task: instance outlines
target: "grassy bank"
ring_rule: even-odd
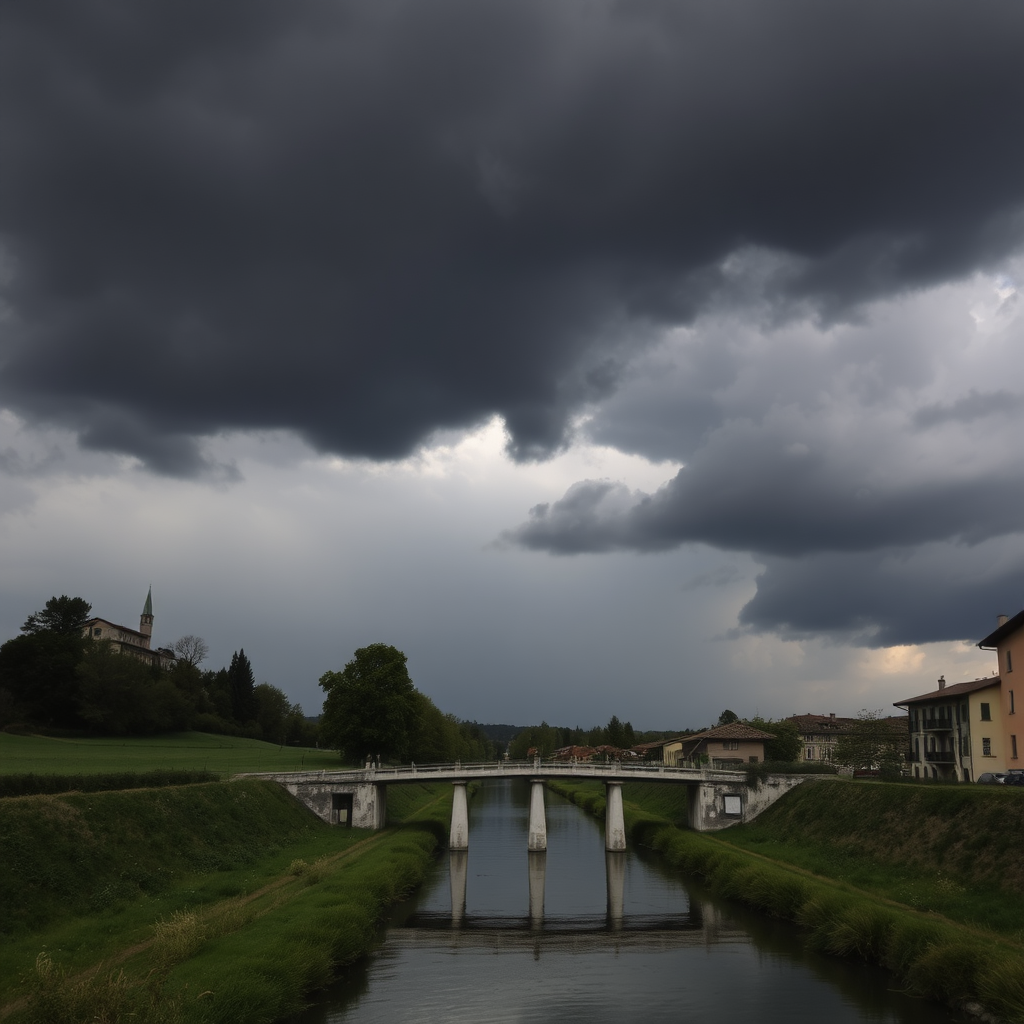
[[[835,955],[858,958],[885,966],[909,991],[956,1006],[977,1002],[1008,1021],[1024,1022],[1024,959],[1018,891],[1023,847],[1019,841],[1024,803],[1021,794],[991,790],[855,784],[832,779],[799,787],[751,823],[711,835],[685,831],[685,797],[672,786],[624,785],[624,810],[631,841],[651,846],[680,872],[701,877],[716,895],[743,903],[803,927],[813,948]],[[604,812],[603,786],[592,784],[565,786],[560,783],[552,787],[598,815]],[[986,855],[971,859],[963,851],[987,829]]]
[[[372,950],[383,909],[419,884],[443,835],[450,810],[450,787],[394,787],[389,796],[389,819],[400,824],[380,833],[328,827],[273,783],[252,780],[157,790],[17,798],[0,801],[0,856],[5,864],[0,901],[0,920],[6,933],[0,948],[0,1013],[12,1022],[59,1024],[84,1020],[152,1022],[272,1022],[298,1010],[307,994],[331,980],[342,966]]]
[[[209,771],[227,775],[248,772],[336,769],[342,767],[337,751],[280,746],[262,741],[194,732],[189,732],[150,737],[108,738],[67,738],[16,735],[0,732],[0,774],[76,774],[142,772],[163,769]]]

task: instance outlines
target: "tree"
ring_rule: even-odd
[[[745,721],[753,728],[775,735],[775,739],[764,742],[765,761],[785,762],[790,763],[799,761],[802,744],[800,733],[795,724],[785,720],[773,721],[756,716]]]
[[[379,755],[391,759],[405,760],[414,738],[418,714],[423,708],[406,667],[407,656],[393,646],[377,643],[357,650],[341,672],[330,671],[321,676],[319,683],[326,693],[320,726],[322,741],[340,751],[343,758],[357,762],[367,755]]]
[[[717,722],[718,726],[734,723],[739,721],[739,717],[736,713],[729,709],[725,709],[720,715]]]
[[[856,769],[878,769],[883,777],[898,778],[902,775],[909,735],[905,719],[885,717],[881,709],[873,710],[862,709],[856,722],[852,723],[839,737],[836,743],[833,757],[837,764]]]
[[[234,652],[227,672],[232,705],[232,715],[241,726],[256,719],[256,701],[254,695],[255,679],[251,665],[243,650]]]
[[[79,597],[70,598],[66,594],[59,597],[50,597],[43,609],[29,615],[21,629],[24,634],[36,634],[44,631],[62,635],[81,636],[86,623],[90,616],[92,607],[90,603]]]
[[[64,727],[80,726],[77,701],[78,687],[76,668],[83,656],[88,641],[80,634],[61,633],[43,629],[12,638],[0,647],[0,686],[7,694],[8,713],[11,719]]]
[[[205,660],[209,653],[208,645],[203,638],[193,635],[184,635],[173,644],[173,649],[179,660],[183,661],[192,667],[197,668]]]

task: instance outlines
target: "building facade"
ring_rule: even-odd
[[[856,719],[840,718],[833,713],[826,715],[818,715],[808,714],[791,716],[785,720],[795,725],[800,735],[802,744],[800,758],[804,762],[814,762],[833,763],[835,747],[839,737],[846,728],[857,721]]]
[[[978,643],[979,649],[996,651],[999,674],[1002,681],[1000,697],[1000,708],[1002,724],[1002,745],[1006,769],[1024,767],[1024,730],[1016,706],[1020,699],[1016,694],[1016,680],[1020,673],[1015,671],[1015,653],[1018,670],[1024,673],[1024,610],[1011,617],[998,616],[996,630]]]
[[[1003,742],[1002,681],[998,675],[961,683],[947,685],[944,677],[939,679],[937,690],[894,703],[908,712],[910,748],[906,754],[913,778],[928,778],[974,782],[983,772],[1004,772],[1007,766],[1006,748]]]
[[[84,628],[85,635],[91,639],[108,641],[116,652],[130,655],[149,664],[168,669],[176,662],[176,656],[170,648],[152,648],[152,635],[154,620],[151,589],[150,587],[140,619],[140,626],[137,630],[97,617],[87,621]]]
[[[706,761],[713,767],[723,767],[738,766],[745,763],[757,763],[764,760],[764,743],[776,738],[774,734],[762,731],[740,722],[734,722],[681,738],[680,761]]]

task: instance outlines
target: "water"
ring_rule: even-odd
[[[713,900],[700,886],[673,876],[643,850],[605,854],[602,825],[556,794],[546,793],[548,853],[527,855],[529,788],[525,780],[487,782],[470,803],[470,849],[467,854],[444,854],[419,893],[393,913],[382,948],[366,963],[349,971],[322,1004],[301,1017],[301,1024],[601,1024],[678,1022],[682,1020],[755,1021],[759,1024],[846,1024],[881,1021],[897,1024],[937,1024],[965,1019],[933,1003],[912,999],[892,990],[890,978],[881,970],[820,956],[803,948],[797,929]]]

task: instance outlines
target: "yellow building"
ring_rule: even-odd
[[[967,782],[977,781],[978,776],[986,772],[1005,772],[1007,767],[1006,746],[1003,741],[1001,681],[999,676],[947,685],[944,677],[939,678],[937,690],[894,703],[908,711],[910,747],[907,757],[914,778],[954,779]]]
[[[1024,611],[1020,611],[1012,618],[1002,615],[998,617],[996,630],[978,643],[980,649],[995,651],[1001,680],[1000,707],[1002,724],[1001,743],[1005,768],[1024,767],[1024,728],[1017,716],[1017,704],[1020,700],[1015,693],[1016,689],[1024,689],[1015,685],[1014,657],[1016,653],[1018,666],[1024,665]]]

